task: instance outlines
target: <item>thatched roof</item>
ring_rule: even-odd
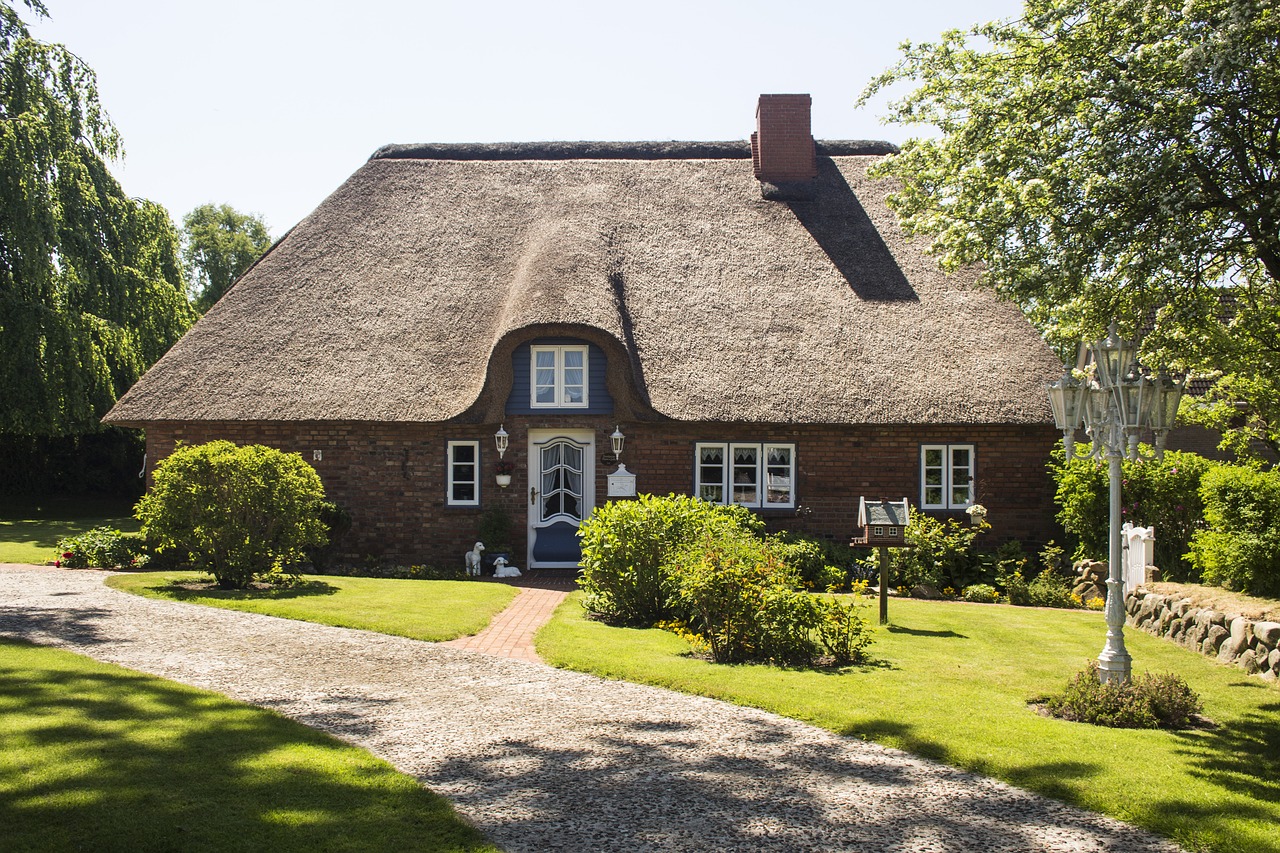
[[[752,173],[747,143],[547,143],[488,146],[391,146],[381,150],[272,249],[108,414],[108,422],[131,425],[163,420],[498,421],[510,382],[510,353],[520,342],[540,334],[571,334],[597,342],[610,354],[610,386],[620,411],[629,418],[759,422],[909,423],[1049,422],[1045,383],[1061,375],[1060,365],[1017,308],[974,285],[974,271],[944,277],[919,241],[907,242],[884,203],[891,184],[866,178],[866,169],[893,147],[882,143],[821,143],[816,191],[810,201],[766,201]]]

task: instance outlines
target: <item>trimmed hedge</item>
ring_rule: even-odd
[[[143,523],[142,535],[160,549],[186,551],[196,569],[212,574],[222,589],[246,588],[251,582],[295,573],[294,566],[307,559],[307,550],[326,545],[326,529],[320,515],[325,508],[323,487],[315,470],[296,453],[291,454],[261,445],[239,447],[226,440],[194,446],[180,446],[156,467],[152,490],[137,504],[136,515]]]
[[[1190,544],[1190,559],[1206,583],[1254,595],[1280,597],[1280,471],[1263,471],[1241,466],[1221,466],[1205,475],[1201,484],[1200,495],[1204,505],[1207,528],[1196,531]]]

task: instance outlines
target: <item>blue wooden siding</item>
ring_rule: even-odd
[[[513,353],[513,379],[511,393],[507,401],[505,410],[507,414],[545,414],[557,412],[567,414],[612,414],[613,402],[606,385],[606,358],[603,350],[593,344],[588,344],[588,376],[587,380],[588,406],[564,408],[532,408],[531,403],[531,346],[558,345],[582,345],[588,342],[567,338],[543,338],[520,345]]]

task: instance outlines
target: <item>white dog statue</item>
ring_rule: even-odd
[[[499,556],[494,562],[494,578],[514,578],[521,577],[521,573],[519,569],[513,565],[509,565],[504,557]]]
[[[482,562],[481,553],[486,549],[482,542],[476,542],[474,548],[465,554],[466,573],[470,576],[479,576],[481,573]]]

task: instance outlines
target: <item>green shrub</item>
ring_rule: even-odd
[[[828,552],[822,542],[793,532],[784,532],[768,537],[769,544],[774,553],[798,573],[802,585],[807,589],[819,591],[834,591],[843,588],[847,582],[847,573],[844,568],[828,563]]]
[[[1000,595],[994,587],[988,584],[976,584],[964,588],[962,595],[964,601],[980,603],[995,603],[999,601]]]
[[[1030,606],[1030,599],[1029,586],[1021,572],[1015,572],[1001,580],[1005,591],[1005,597],[1009,604],[1017,606]]]
[[[740,533],[736,535],[706,535],[699,541],[670,555],[669,572],[674,581],[672,604],[689,629],[706,643],[715,662],[772,661],[778,663],[809,663],[817,657],[820,648],[813,637],[823,616],[814,596],[797,590],[800,578],[762,539]]]
[[[839,665],[862,662],[866,660],[866,647],[873,641],[873,626],[862,614],[866,606],[855,596],[855,601],[844,601],[832,598],[820,598],[816,599],[820,611],[817,629],[817,638],[824,651]]]
[[[1077,608],[1083,606],[1079,597],[1074,595],[1067,581],[1054,571],[1043,571],[1026,586],[1027,602],[1028,606],[1064,608]]]
[[[124,533],[117,529],[101,526],[78,535],[64,538],[58,542],[59,562],[62,567],[75,569],[92,568],[112,569],[134,567],[144,555],[143,542],[137,534]]]
[[[941,590],[947,587],[962,589],[975,583],[988,582],[994,579],[991,568],[974,549],[975,538],[991,526],[984,521],[977,524],[950,519],[944,522],[913,509],[905,537],[911,548],[893,549],[891,553],[891,569],[894,585],[909,588],[926,583]]]
[[[1073,721],[1118,728],[1187,728],[1202,709],[1201,700],[1181,678],[1173,674],[1133,676],[1128,682],[1115,681],[1101,682],[1097,662],[1091,662],[1087,668],[1074,676],[1062,694],[1046,698],[1045,708],[1056,717]]]
[[[878,575],[878,567],[874,566],[874,549],[863,547],[853,547],[843,541],[806,536],[794,533],[788,535],[813,543],[822,549],[825,555],[824,566],[833,567],[841,572],[844,577],[840,588],[851,589],[857,582],[868,580]]]
[[[1153,526],[1156,531],[1154,560],[1168,580],[1199,580],[1194,565],[1184,558],[1194,532],[1203,526],[1204,507],[1199,489],[1203,476],[1222,465],[1193,453],[1168,451],[1162,461],[1123,461],[1122,466],[1122,519],[1138,526]],[[1108,463],[1104,460],[1085,460],[1064,464],[1064,451],[1057,447],[1050,466],[1057,487],[1058,519],[1066,532],[1075,557],[1103,560],[1108,558],[1109,504]],[[1152,448],[1142,445],[1143,452],[1149,453]]]
[[[341,505],[327,500],[320,503],[318,515],[324,527],[326,543],[322,546],[312,548],[308,550],[309,561],[317,572],[325,572],[332,563],[334,554],[339,543],[350,530],[353,524],[353,519],[349,511]]]
[[[1066,557],[1064,548],[1058,545],[1051,539],[1040,552],[1040,563],[1043,571],[1050,571],[1065,577],[1071,573],[1071,567]]]
[[[156,467],[152,490],[137,504],[136,515],[143,523],[142,535],[162,549],[185,549],[197,569],[213,574],[220,588],[243,589],[255,580],[272,578],[294,571],[294,565],[305,559],[307,549],[325,545],[325,527],[320,518],[324,492],[317,473],[297,454],[289,454],[260,445],[239,447],[226,440],[195,446],[180,446]]]
[[[613,625],[647,627],[674,617],[667,604],[674,587],[668,556],[673,552],[700,540],[710,532],[731,536],[746,533],[757,536],[763,529],[763,523],[744,507],[718,505],[687,496],[672,495],[665,497],[642,495],[634,500],[611,502],[596,508],[580,527],[582,577],[579,582],[584,592],[584,607],[596,617]]]
[[[477,539],[485,544],[487,550],[496,553],[509,551],[511,539],[512,521],[511,515],[505,507],[497,504],[491,504],[481,515],[477,532]]]
[[[1204,503],[1207,528],[1196,532],[1191,541],[1189,557],[1207,583],[1260,596],[1280,596],[1280,471],[1263,471],[1241,466],[1221,466],[1203,476],[1200,495]]]

